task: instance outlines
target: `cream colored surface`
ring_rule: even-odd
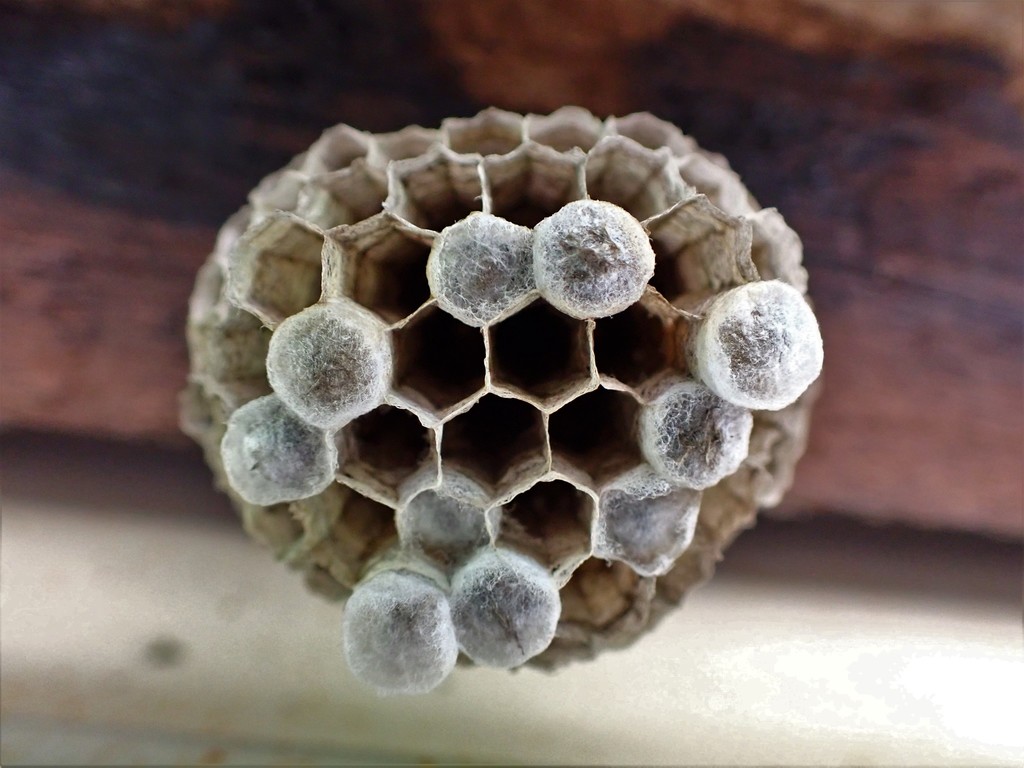
[[[138,451],[128,467],[116,457],[80,450],[54,484],[43,463],[49,450],[7,445],[4,454],[0,628],[4,766],[25,762],[364,762],[370,760],[544,761],[569,763],[761,764],[1018,764],[1024,754],[1021,614],[1012,592],[1019,588],[1019,569],[971,544],[958,549],[886,546],[884,535],[817,542],[766,527],[737,547],[735,568],[726,563],[720,576],[630,649],[552,674],[459,669],[432,695],[414,698],[377,698],[349,676],[339,650],[340,609],[306,593],[300,581],[251,544],[204,485],[202,467]],[[988,589],[991,579],[1017,578],[1018,585]]]

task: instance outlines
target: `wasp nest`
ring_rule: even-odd
[[[183,399],[183,421],[234,502],[249,533],[306,574],[311,588],[345,602],[344,652],[355,675],[384,692],[422,692],[435,687],[459,659],[496,667],[549,666],[633,641],[709,573],[724,548],[761,506],[777,504],[804,447],[813,382],[822,367],[822,340],[807,300],[800,240],[774,209],[760,209],[724,160],[701,150],[675,127],[644,113],[601,121],[581,109],[565,108],[545,117],[492,110],[430,130],[416,127],[377,136],[339,125],[251,192],[248,204],[226,223],[194,289],[188,329],[193,374]]]

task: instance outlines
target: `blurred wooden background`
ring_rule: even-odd
[[[4,429],[72,433],[172,443],[184,440],[176,428],[176,397],[188,368],[182,332],[190,286],[219,226],[259,178],[311,143],[324,127],[341,121],[377,132],[474,112],[485,105],[541,112],[576,103],[603,115],[649,110],[680,125],[705,147],[725,154],[763,204],[777,206],[801,235],[826,344],[825,392],[817,409],[811,445],[783,511],[797,513],[825,511],[1019,536],[1022,522],[1022,307],[1024,303],[1024,3],[1010,1],[846,0],[398,0],[390,2],[237,0],[0,0],[0,417]]]

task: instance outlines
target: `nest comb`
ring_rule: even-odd
[[[192,371],[183,399],[183,428],[200,443],[221,488],[233,499],[247,532],[305,575],[312,590],[344,602],[345,653],[356,675],[385,692],[430,690],[462,660],[498,666],[554,666],[631,643],[705,578],[737,532],[752,524],[757,508],[778,503],[804,448],[821,351],[821,338],[807,301],[800,240],[775,209],[761,209],[722,158],[703,151],[677,128],[646,113],[601,121],[582,109],[564,108],[544,117],[489,109],[473,117],[376,136],[342,125],[329,129],[304,153],[262,181],[224,226],[196,282],[187,325]]]

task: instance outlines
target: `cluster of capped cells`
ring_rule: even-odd
[[[809,305],[799,240],[775,209],[761,209],[722,159],[701,150],[675,127],[644,113],[601,121],[581,109],[565,108],[545,117],[487,110],[474,117],[377,136],[339,125],[254,190],[247,205],[228,221],[197,281],[188,326],[193,375],[183,398],[183,424],[198,440],[249,532],[306,575],[313,589],[344,602],[341,643],[353,674],[383,692],[424,693],[446,678],[459,660],[503,668],[552,664],[630,642],[708,573],[724,547],[761,506],[778,502],[804,445],[811,386],[823,365],[821,336]]]

